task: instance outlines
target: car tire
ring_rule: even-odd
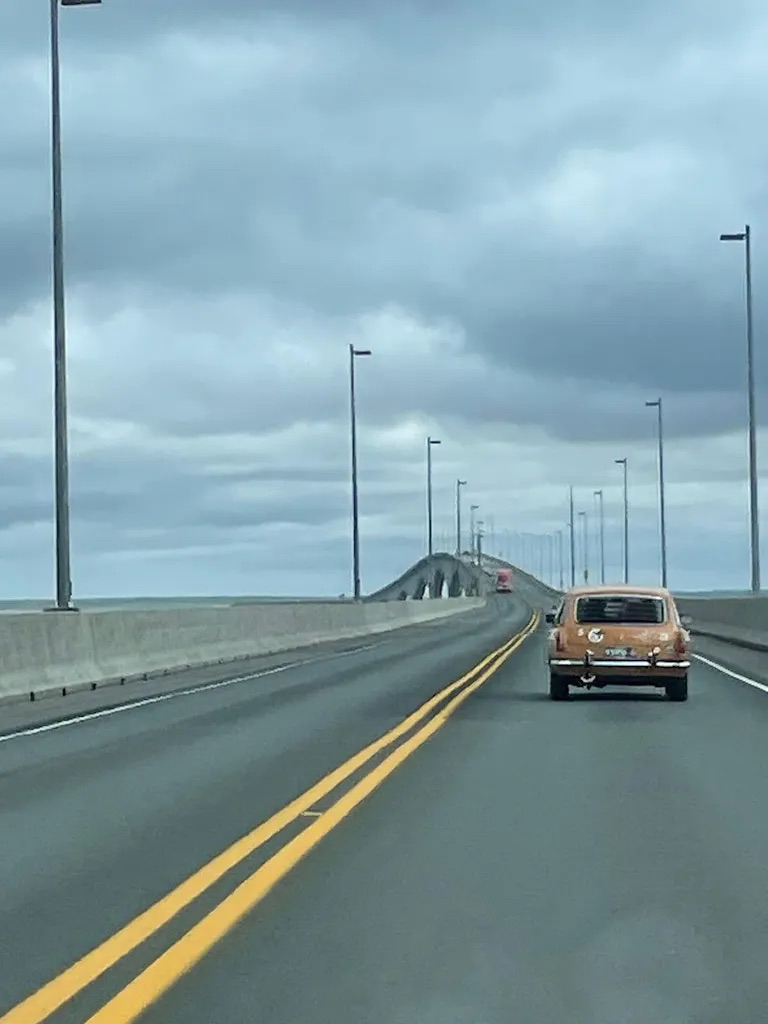
[[[688,681],[687,675],[680,678],[676,678],[669,681],[665,687],[667,697],[670,701],[681,702],[688,700]]]
[[[550,672],[550,678],[549,693],[551,699],[560,701],[568,699],[570,694],[569,686],[565,677]]]

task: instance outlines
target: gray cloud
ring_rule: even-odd
[[[648,507],[639,548],[653,562],[653,423],[642,401],[663,393],[670,441],[680,452],[673,503],[688,516],[687,480],[705,475],[717,491],[724,531],[732,528],[726,487],[743,471],[743,445],[734,435],[725,459],[718,437],[744,428],[743,253],[717,243],[718,232],[755,224],[756,331],[768,320],[761,243],[766,146],[755,132],[768,84],[762,56],[768,21],[757,2],[609,3],[531,5],[516,12],[503,3],[350,2],[221,3],[105,0],[99,8],[62,12],[66,236],[73,441],[73,513],[96,558],[140,543],[155,550],[242,535],[283,522],[298,546],[311,531],[327,552],[344,551],[348,517],[347,342],[370,343],[375,357],[359,369],[359,394],[369,534],[384,546],[379,572],[422,544],[424,433],[443,435],[452,473],[476,477],[485,502],[540,521],[562,522],[561,494],[569,479],[610,474],[615,454],[641,452]],[[0,326],[1,456],[0,521],[7,535],[50,518],[50,271],[46,5],[10,3],[0,8],[0,86],[9,103],[0,157]],[[532,437],[537,456],[525,484],[536,497],[520,501],[516,466]],[[758,363],[762,405],[768,392],[768,363]],[[450,509],[450,476],[442,500]]]

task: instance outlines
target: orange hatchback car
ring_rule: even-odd
[[[550,675],[550,698],[563,701],[569,697],[570,687],[601,688],[608,686],[651,686],[665,689],[667,697],[673,701],[687,701],[690,635],[687,628],[692,623],[688,616],[680,616],[672,595],[665,588],[614,586],[575,587],[567,592],[557,609],[547,614],[546,619],[551,626],[547,656]]]

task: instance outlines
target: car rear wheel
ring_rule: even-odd
[[[569,686],[565,677],[558,675],[554,673],[550,673],[550,698],[553,700],[567,700],[569,697]]]
[[[667,697],[670,701],[680,702],[688,700],[688,682],[687,675],[680,678],[672,679],[667,683],[665,688]]]

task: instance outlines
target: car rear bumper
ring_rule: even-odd
[[[592,668],[627,669],[642,669],[646,670],[659,668],[688,670],[691,663],[687,660],[668,660],[660,659],[653,661],[646,659],[582,659],[552,658],[549,663],[553,668],[574,669],[582,669],[585,665]]]
[[[652,659],[550,658],[549,663],[550,672],[566,677],[572,685],[588,685],[592,686],[613,685],[660,685],[661,680],[685,677],[690,667],[690,661],[686,659]]]

